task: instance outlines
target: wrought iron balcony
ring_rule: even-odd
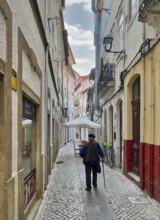
[[[106,63],[103,67],[102,70],[101,75],[99,79],[97,88],[98,90],[98,94],[99,98],[103,98],[103,97],[109,90],[109,89],[115,85],[115,64],[110,63]]]
[[[140,0],[139,3],[140,7],[139,8],[139,16],[138,20],[143,23],[147,23],[152,26],[156,28],[158,32],[159,28],[160,30],[160,1],[158,0]]]

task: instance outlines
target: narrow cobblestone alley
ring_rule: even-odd
[[[102,219],[111,220],[119,219],[124,220],[160,220],[160,204],[141,191],[136,185],[129,180],[117,169],[111,169],[105,164],[105,170],[106,190],[104,189],[103,174],[98,175],[98,188],[94,189],[90,192],[85,192],[85,179],[84,166],[80,157],[74,157],[73,152],[73,144],[71,142],[61,148],[58,155],[55,166],[52,172],[50,183],[39,208],[34,220],[72,220],[104,220]]]

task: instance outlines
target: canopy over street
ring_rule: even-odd
[[[73,120],[67,122],[63,124],[64,126],[69,127],[76,127],[91,128],[99,128],[102,126],[90,120],[83,117],[78,117],[80,118],[77,118]]]

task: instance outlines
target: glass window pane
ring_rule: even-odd
[[[123,14],[121,14],[119,18],[118,25],[117,41],[117,50],[122,50],[123,48]]]
[[[36,151],[35,147],[36,137],[36,122],[29,119],[23,118],[22,119],[22,167],[24,170],[24,177],[26,177],[36,166]]]
[[[136,12],[138,8],[138,0],[130,0],[130,19],[132,19],[132,18]]]
[[[135,82],[134,81],[133,90],[133,101],[134,101],[140,98],[140,78],[141,77],[137,78]]]

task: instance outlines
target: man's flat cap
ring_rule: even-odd
[[[95,135],[93,134],[89,134],[88,137],[95,138]]]

